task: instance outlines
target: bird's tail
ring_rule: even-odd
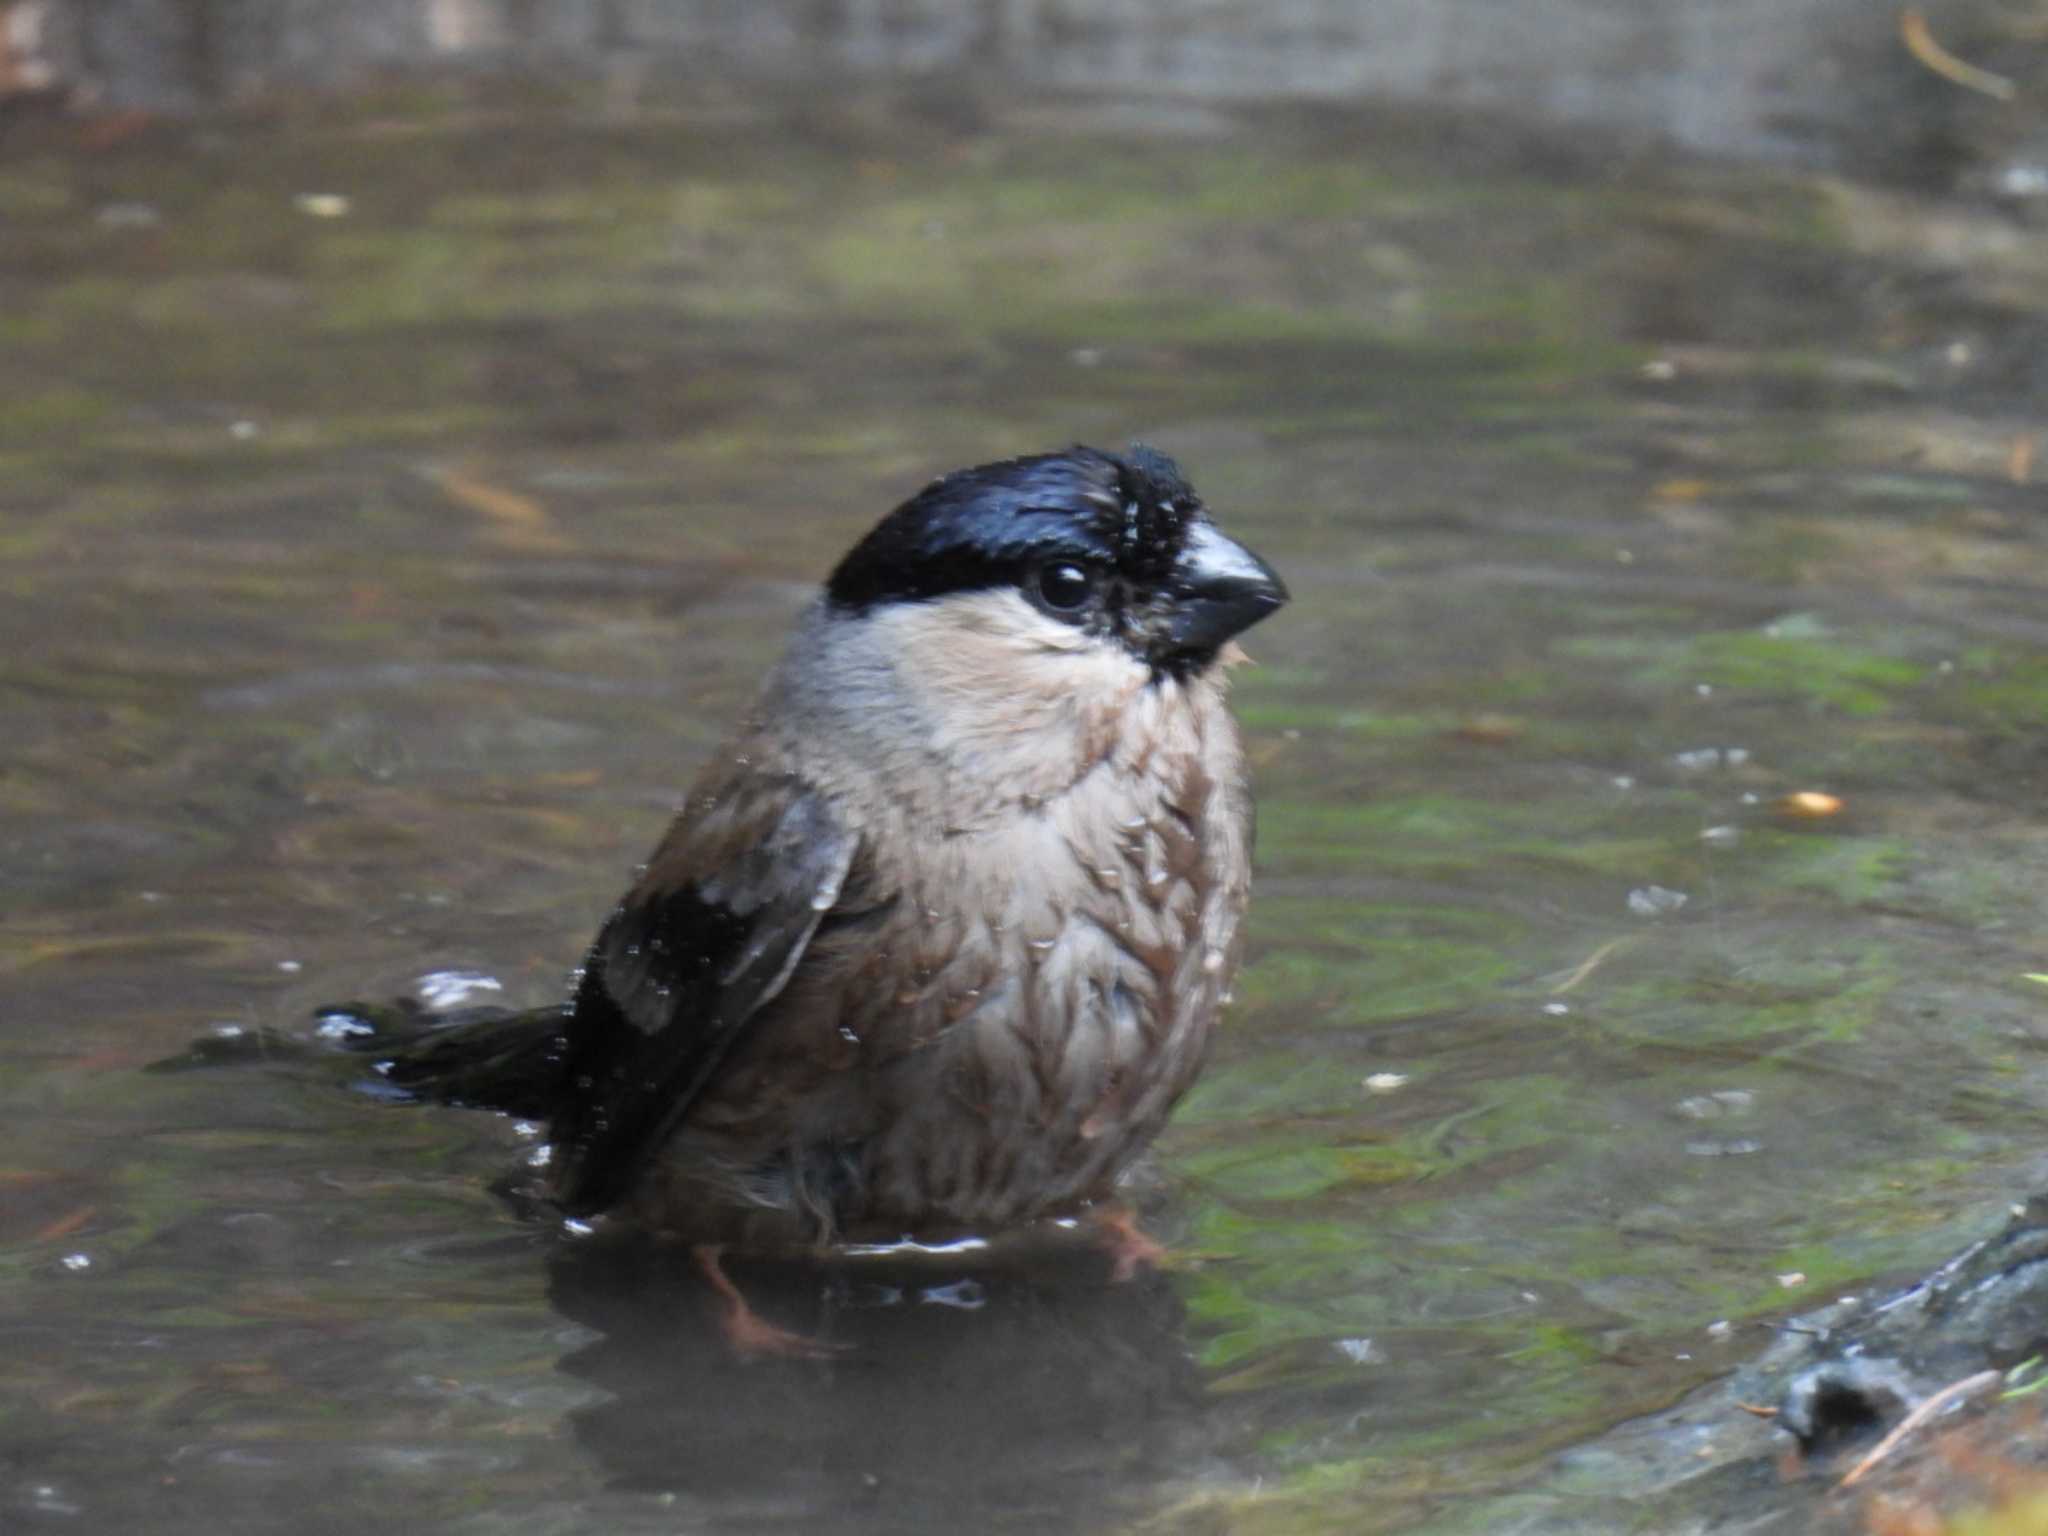
[[[424,1101],[490,1109],[530,1118],[547,1118],[557,1106],[564,1051],[565,1009],[559,1004],[522,1010],[475,1006],[442,1012],[429,1011],[407,998],[386,1005],[342,1004],[317,1010],[315,1034],[348,1051],[370,1057],[374,1091],[401,1100]]]
[[[242,1062],[341,1058],[352,1068],[368,1066],[355,1085],[371,1096],[391,1102],[429,1102],[491,1109],[527,1118],[546,1119],[559,1104],[565,1009],[560,1005],[520,1010],[485,1006],[432,1011],[411,998],[381,1004],[347,1003],[320,1008],[313,1016],[312,1039],[271,1029],[226,1027],[197,1040],[183,1054],[152,1064],[152,1071],[177,1071]]]

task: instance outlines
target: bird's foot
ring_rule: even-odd
[[[844,1353],[847,1346],[797,1333],[767,1321],[757,1314],[722,1268],[722,1244],[697,1245],[692,1251],[695,1262],[720,1299],[722,1307],[721,1328],[731,1348],[740,1358],[829,1359]]]
[[[777,1358],[786,1359],[832,1359],[844,1354],[848,1346],[788,1330],[766,1321],[743,1302],[736,1307],[727,1306],[721,1325],[729,1346],[743,1359]]]
[[[1095,1208],[1092,1214],[1113,1263],[1111,1278],[1113,1283],[1127,1282],[1135,1278],[1141,1268],[1164,1268],[1171,1251],[1142,1230],[1135,1212],[1128,1206],[1119,1203]]]

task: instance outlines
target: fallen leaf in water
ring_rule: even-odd
[[[89,152],[103,152],[115,149],[141,136],[155,124],[155,114],[143,109],[135,108],[102,114],[87,121],[80,129],[79,138],[82,147]]]
[[[1969,64],[1950,53],[1933,38],[1923,14],[1916,8],[1908,7],[1900,13],[1900,34],[1905,47],[1921,63],[1931,70],[1956,84],[2002,101],[2012,99],[2016,91],[2015,83],[2008,78]]]
[[[1483,745],[1496,745],[1508,743],[1518,738],[1526,728],[1522,720],[1507,715],[1487,713],[1472,717],[1457,728],[1455,734],[1462,739]]]
[[[352,205],[350,199],[344,195],[331,193],[301,193],[294,198],[294,205],[303,213],[311,217],[323,219],[336,219],[346,216],[351,210]]]
[[[1784,796],[1775,803],[1774,809],[1783,816],[1799,819],[1819,820],[1835,816],[1844,808],[1844,802],[1838,797],[1821,791],[1799,791]]]
[[[573,547],[553,526],[545,508],[537,499],[490,483],[465,470],[439,466],[428,473],[434,484],[450,499],[466,509],[482,515],[490,526],[490,536],[499,544],[529,553],[558,553]]]
[[[74,1209],[45,1224],[31,1236],[34,1242],[52,1242],[75,1233],[89,1224],[97,1214],[96,1206],[86,1205]]]

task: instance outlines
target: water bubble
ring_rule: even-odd
[[[1632,889],[1627,896],[1627,908],[1637,916],[1656,917],[1676,912],[1689,901],[1688,894],[1653,885]]]
[[[41,1512],[64,1515],[76,1515],[82,1512],[82,1506],[69,1500],[56,1485],[39,1484],[29,1488],[31,1507]]]
[[[151,203],[135,201],[119,201],[106,203],[96,210],[95,222],[103,228],[116,229],[132,228],[136,229],[157,227],[162,221],[160,211]]]
[[[2004,165],[1994,177],[1994,187],[2000,195],[2011,198],[2035,198],[2048,196],[2048,166],[2018,162]]]
[[[413,992],[423,1006],[432,1011],[445,1011],[471,1003],[480,993],[494,993],[503,991],[502,983],[491,975],[476,971],[446,970],[426,973],[414,981]]]
[[[375,1025],[361,1018],[345,1012],[336,1011],[321,1014],[313,1032],[317,1038],[333,1041],[370,1036],[376,1033]]]
[[[1692,1096],[1678,1101],[1674,1107],[1682,1115],[1695,1120],[1706,1120],[1747,1113],[1754,1107],[1755,1095],[1748,1090],[1728,1089]]]
[[[1688,1142],[1684,1148],[1688,1155],[1698,1157],[1720,1157],[1753,1155],[1763,1150],[1763,1143],[1750,1137],[1723,1141],[1700,1141]]]

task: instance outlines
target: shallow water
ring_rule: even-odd
[[[1413,115],[1205,108],[1199,133],[1119,107],[882,93],[826,102],[712,93],[612,116],[581,98],[470,84],[89,133],[19,128],[0,172],[0,857],[6,871],[0,1506],[21,1529],[447,1530],[1495,1530],[1531,1511],[1609,1510],[1598,1482],[1553,1472],[1549,1456],[1732,1366],[1781,1311],[1931,1263],[2034,1184],[2048,1017],[2041,923],[2048,568],[2036,475],[2048,254],[2001,212]],[[874,516],[943,468],[1073,440],[1163,446],[1296,592],[1239,683],[1262,809],[1252,958],[1221,1055],[1164,1138],[1147,1206],[1179,1256],[1170,1276],[1116,1290],[1077,1252],[978,1275],[954,1263],[750,1276],[783,1317],[855,1346],[838,1362],[734,1367],[674,1257],[524,1223],[487,1190],[532,1139],[499,1118],[383,1108],[305,1064],[148,1075],[196,1033],[298,1023],[314,1003],[399,993],[425,972],[478,970],[515,1004],[548,1000],[812,583]],[[1782,808],[1800,790],[1841,799],[1817,820]]]

